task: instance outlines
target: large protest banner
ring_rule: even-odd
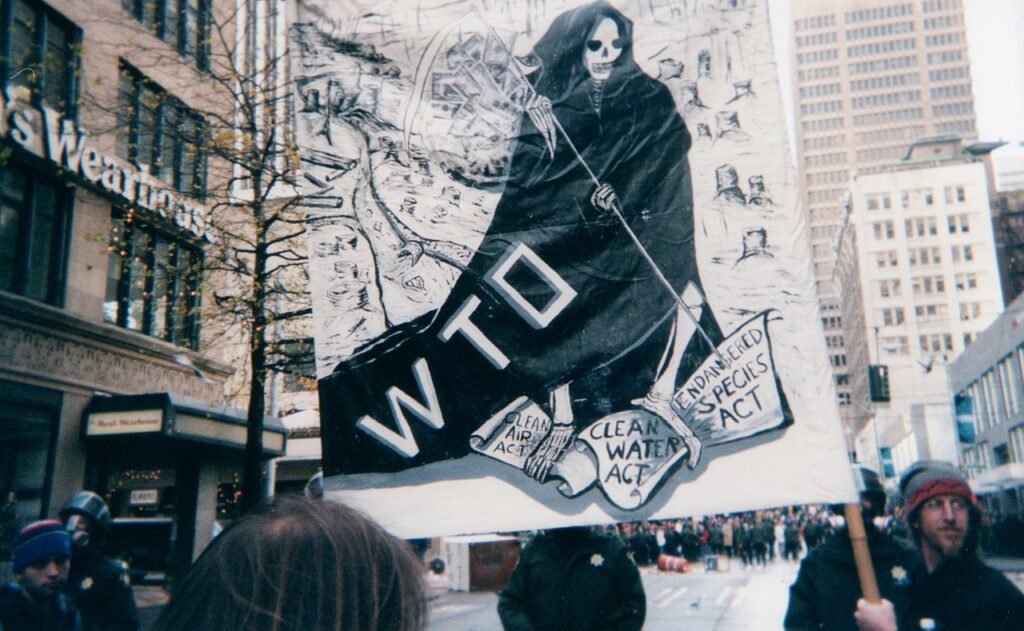
[[[396,534],[413,537],[676,517],[855,497],[815,294],[806,225],[791,164],[766,7],[758,0],[619,2],[541,1],[301,0],[290,35],[308,233],[326,491],[368,512]]]

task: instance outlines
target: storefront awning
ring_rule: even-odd
[[[245,410],[211,405],[202,401],[164,392],[160,393],[106,397],[95,396],[86,409],[83,420],[83,436],[88,440],[101,440],[105,438],[130,436],[162,436],[178,440],[210,444],[228,448],[245,449],[247,427]],[[285,454],[287,431],[283,423],[276,417],[265,416],[263,422],[263,449],[265,457],[276,457]]]
[[[1008,463],[985,471],[974,477],[970,482],[970,486],[975,494],[982,494],[991,493],[1005,489],[1011,489],[1024,484],[1024,463]]]

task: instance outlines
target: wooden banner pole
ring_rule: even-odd
[[[876,604],[882,602],[868,546],[866,532],[859,503],[844,504],[844,513],[848,532],[852,547],[863,597],[869,602]]]

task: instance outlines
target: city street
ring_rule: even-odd
[[[689,573],[660,572],[652,567],[641,570],[648,599],[645,631],[662,631],[684,629],[688,631],[731,630],[762,630],[781,629],[788,598],[788,587],[796,577],[798,563],[777,561],[762,568],[743,569],[741,562],[723,559],[721,571],[705,572],[699,566]],[[428,631],[495,631],[501,628],[496,610],[497,596],[494,592],[435,592],[431,600]],[[157,587],[135,587],[143,631],[151,627],[167,599],[166,591]],[[1002,570],[1020,589],[1024,590],[1024,559],[997,558],[988,560],[989,564]]]
[[[689,573],[661,572],[653,568],[641,570],[649,604],[644,631],[665,631],[758,630],[781,629],[788,601],[788,588],[795,578],[799,565],[793,562],[777,561],[766,566],[744,569],[738,560],[724,561],[721,571],[705,572],[699,566]],[[461,592],[447,592],[432,601],[428,630],[433,631],[493,631],[501,628],[496,610],[497,594],[490,592],[467,593]],[[1002,570],[1020,589],[1024,590],[1024,559],[989,559],[989,564]]]
[[[699,567],[689,573],[661,572],[653,568],[641,570],[648,599],[648,608],[645,629],[649,631],[735,629],[781,629],[788,597],[788,588],[796,576],[798,563],[777,561],[766,566],[746,569],[736,560],[724,560],[721,571],[705,572]],[[434,631],[490,631],[501,628],[496,611],[497,595],[490,592],[469,593],[449,592],[432,601],[428,630]]]

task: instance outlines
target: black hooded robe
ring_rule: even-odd
[[[548,98],[566,135],[559,134],[553,158],[529,116],[524,116],[506,187],[482,243],[439,311],[395,328],[344,361],[320,384],[326,473],[396,470],[466,454],[469,435],[505,404],[523,394],[544,405],[551,390],[570,381],[575,425],[584,426],[604,415],[631,407],[630,401],[648,394],[674,325],[677,305],[616,217],[590,204],[596,186],[566,140],[567,136],[599,182],[609,184],[619,198],[626,221],[676,292],[681,295],[689,282],[700,287],[694,242],[693,199],[687,153],[692,141],[667,87],[640,71],[632,57],[632,24],[606,2],[597,2],[560,14],[533,49],[542,66],[530,79],[537,93]],[[576,296],[547,327],[538,329],[519,314],[484,277],[507,251],[524,243],[576,291]],[[427,362],[445,422],[443,429],[430,429],[407,413],[419,452],[412,458],[403,457],[353,427],[358,418],[368,414],[390,428],[394,426],[385,391],[393,385],[424,402],[423,385],[413,378],[412,363],[421,358]],[[596,104],[593,81],[585,68],[583,50],[595,24],[605,16],[617,22],[622,50]],[[469,319],[510,361],[499,370],[459,333],[444,342],[439,335],[456,312],[474,297],[481,301]],[[542,310],[553,297],[552,288],[524,265],[516,265],[506,278],[535,308]],[[676,379],[680,385],[711,351],[699,334],[693,335]],[[700,324],[717,345],[722,335],[705,303]]]

